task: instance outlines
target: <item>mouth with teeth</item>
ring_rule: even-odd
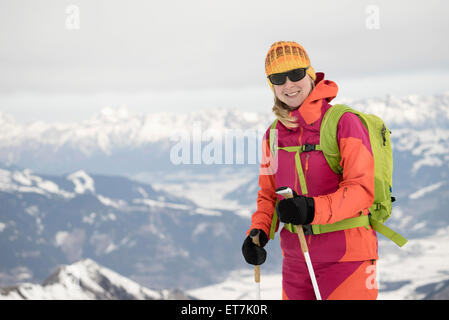
[[[295,92],[290,93],[286,93],[284,94],[288,97],[293,97],[299,94],[299,91],[295,91]]]

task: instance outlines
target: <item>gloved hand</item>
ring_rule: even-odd
[[[244,240],[242,247],[242,253],[244,257],[246,262],[253,265],[260,265],[264,263],[266,259],[266,250],[262,248],[265,246],[268,241],[268,237],[263,230],[258,229],[252,229],[249,236]],[[254,244],[250,235],[257,232],[257,230],[259,231],[259,239],[260,247]]]
[[[294,225],[303,225],[310,224],[313,220],[315,216],[314,198],[303,196],[298,195],[294,190],[293,192],[295,197],[287,199],[280,200],[277,206],[277,210],[278,216],[280,221],[284,223],[290,223]]]

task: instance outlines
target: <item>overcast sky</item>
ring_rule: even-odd
[[[336,81],[340,88],[339,97],[359,98],[376,96],[443,93],[449,89],[448,1],[425,0],[413,1],[345,0],[284,1],[280,0],[262,1],[225,0],[217,1],[88,0],[84,1],[44,0],[1,0],[0,8],[0,112],[11,114],[19,120],[76,120],[84,118],[107,106],[114,107],[125,106],[135,112],[180,111],[199,110],[203,108],[231,107],[253,111],[270,111],[272,103],[272,96],[266,81],[264,70],[264,58],[271,44],[280,40],[293,40],[304,46],[316,71],[325,72],[327,78]]]

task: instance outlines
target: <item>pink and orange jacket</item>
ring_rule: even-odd
[[[336,174],[329,167],[321,151],[302,152],[300,158],[308,191],[307,196],[315,198],[315,217],[311,224],[330,224],[346,219],[369,213],[368,208],[372,205],[374,198],[374,162],[368,132],[356,115],[347,112],[341,117],[337,131],[337,140],[340,150],[343,175]],[[309,144],[318,145],[320,141],[320,125],[326,110],[332,107],[329,103],[337,95],[338,87],[334,82],[324,79],[324,73],[317,73],[315,87],[300,107],[291,113],[299,126],[294,128],[287,128],[279,120],[276,127],[279,147]],[[263,142],[263,155],[268,155],[263,159],[259,179],[260,190],[258,191],[257,210],[252,214],[252,228],[262,229],[268,236],[278,195],[274,192],[278,187],[289,186],[301,196],[301,190],[295,164],[294,153],[279,150],[276,155],[277,161],[276,171],[267,174],[267,169],[273,160],[269,148],[269,128]],[[322,234],[306,236],[312,261],[325,262],[359,261],[377,259],[377,235],[371,228],[360,227]],[[281,244],[284,239],[281,232]]]

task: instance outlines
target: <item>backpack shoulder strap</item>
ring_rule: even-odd
[[[269,145],[271,154],[274,160],[275,156],[277,147],[276,144],[277,139],[276,138],[276,127],[279,119],[275,119],[271,125],[269,133]],[[271,224],[269,237],[270,239],[274,239],[276,231],[278,224],[277,210],[276,209],[279,199],[277,199],[276,202],[275,209],[273,215]]]
[[[351,109],[349,106],[341,104],[336,104],[329,108],[326,112],[323,118],[320,128],[320,145],[324,155],[330,167],[334,172],[338,174],[342,174],[343,169],[340,165],[341,156],[337,141],[337,129],[339,121],[342,115],[347,112],[358,114],[355,110]]]
[[[276,148],[276,128],[278,121],[278,119],[275,119],[271,125],[269,135],[269,145],[271,154],[273,158],[275,158]]]

